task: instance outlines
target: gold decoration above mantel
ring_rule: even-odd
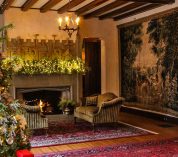
[[[5,56],[8,57],[16,56],[20,56],[29,60],[34,59],[38,60],[39,59],[45,57],[51,58],[60,57],[62,58],[68,56],[76,56],[76,46],[73,40],[65,40],[61,41],[59,40],[55,40],[55,38],[54,36],[54,40],[42,40],[44,39],[38,40],[37,38],[35,39],[29,39],[13,38],[7,41],[7,52],[5,52]]]

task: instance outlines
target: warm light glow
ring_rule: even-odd
[[[65,18],[66,25],[69,26],[69,17],[67,15]]]
[[[82,53],[82,59],[85,63],[85,50],[83,48]]]
[[[59,25],[61,28],[62,24],[62,18],[60,18],[62,17],[58,18]]]
[[[75,21],[78,27],[80,19],[78,16]]]
[[[40,99],[39,105],[40,107],[40,111],[43,112],[43,103]]]
[[[66,15],[63,19],[63,17],[59,17],[58,20],[59,26],[59,30],[61,30],[67,32],[67,33],[69,37],[70,39],[72,35],[76,30],[76,35],[79,29],[79,25],[80,19],[79,17],[74,17],[70,14],[69,13],[67,17]]]

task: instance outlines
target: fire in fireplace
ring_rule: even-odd
[[[62,98],[69,98],[70,100],[71,96],[70,88],[69,86],[67,87],[62,87],[44,88],[29,88],[17,89],[17,92],[18,96],[22,97],[22,98],[26,103],[27,104],[33,106],[39,105],[40,107],[41,112],[45,114],[59,114],[63,112],[59,109],[58,105]]]
[[[46,103],[44,102],[40,99],[39,104],[38,102],[38,106],[40,106],[40,111],[43,113],[52,113],[53,112],[53,108],[52,105],[47,102]]]

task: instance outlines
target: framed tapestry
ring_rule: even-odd
[[[126,98],[127,105],[137,107],[143,109],[147,109],[152,111],[156,111],[176,116],[178,116],[178,54],[178,12],[174,11],[174,12],[161,17],[134,24],[120,28],[121,62],[121,92],[122,96]]]

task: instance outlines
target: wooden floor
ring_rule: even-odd
[[[108,145],[119,144],[135,142],[141,142],[149,140],[163,139],[167,138],[178,137],[177,131],[178,129],[178,124],[170,124],[174,126],[172,127],[165,128],[158,126],[161,124],[168,124],[167,122],[159,121],[148,118],[147,118],[140,116],[123,112],[121,112],[120,117],[120,121],[123,122],[136,126],[152,131],[156,132],[159,134],[142,136],[133,137],[121,138],[117,139],[105,140],[98,141],[88,142],[73,144],[61,145],[48,147],[34,148],[31,151],[35,154],[40,154],[52,152],[57,152],[67,150],[72,150],[84,148],[88,148],[100,146],[104,146]]]

